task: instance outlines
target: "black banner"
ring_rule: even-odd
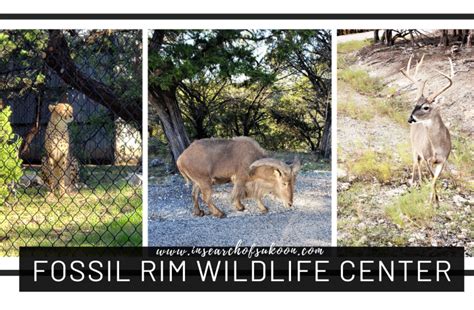
[[[464,254],[462,248],[364,248],[320,247],[245,247],[238,245],[234,247],[133,248],[20,248],[20,291],[26,291],[464,291]]]

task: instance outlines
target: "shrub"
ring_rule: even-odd
[[[360,156],[351,162],[348,163],[348,167],[350,171],[357,179],[362,180],[370,181],[375,178],[378,182],[382,183],[386,183],[390,181],[392,177],[394,170],[393,166],[393,161],[390,154],[378,154],[372,150],[367,150]]]
[[[350,117],[350,118],[364,121],[368,121],[374,118],[376,112],[373,108],[366,106],[362,105],[358,105],[352,101],[348,101],[350,102],[339,102],[337,107],[338,111],[338,114]]]
[[[365,40],[358,40],[348,41],[343,43],[339,43],[337,47],[337,49],[338,53],[348,53],[356,51],[361,49],[369,45],[373,42],[370,38]]]
[[[358,70],[344,69],[339,72],[338,76],[342,81],[346,82],[359,93],[366,95],[378,96],[384,89],[384,85],[380,79],[372,77],[364,70]]]
[[[457,175],[455,178],[459,185],[466,187],[469,191],[474,191],[474,182],[473,178],[474,172],[474,144],[468,139],[461,136],[455,136],[452,140],[453,145],[453,149],[448,161],[452,163],[457,171]]]
[[[390,205],[385,209],[385,213],[391,221],[401,227],[403,227],[407,224],[426,223],[435,215],[435,208],[427,202],[431,191],[431,188],[429,184],[424,184],[421,189],[416,189],[401,196],[394,199]]]
[[[9,119],[11,114],[11,110],[8,106],[0,110],[0,206],[3,205],[9,193],[9,185],[14,182],[18,181],[22,175],[21,165],[22,161],[19,157],[19,148],[22,140],[14,134]]]

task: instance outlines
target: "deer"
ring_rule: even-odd
[[[415,101],[415,105],[408,119],[408,123],[410,123],[410,136],[413,159],[411,186],[416,186],[422,183],[421,161],[425,163],[432,178],[431,183],[431,190],[429,202],[431,204],[436,203],[439,207],[439,199],[436,188],[436,182],[447,163],[452,147],[450,134],[448,129],[443,122],[439,104],[435,102],[436,98],[446,91],[453,85],[454,67],[451,58],[448,58],[450,66],[450,73],[449,75],[435,69],[438,73],[446,79],[447,83],[440,89],[434,93],[428,96],[424,95],[425,86],[428,80],[433,77],[425,79],[417,79],[416,77],[422,65],[425,54],[421,57],[420,61],[416,63],[415,67],[414,74],[410,74],[411,64],[413,58],[413,54],[409,59],[406,70],[402,69],[400,70],[403,75],[416,85],[417,91],[417,95]],[[418,173],[418,179],[415,183],[415,174]]]

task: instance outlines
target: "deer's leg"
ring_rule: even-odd
[[[419,156],[415,154],[413,158],[413,164],[412,173],[411,186],[413,187],[418,185],[416,184],[421,184],[422,180],[421,167],[420,163],[421,159],[420,156]],[[415,177],[416,172],[418,172],[418,178]]]
[[[416,186],[415,179],[416,179],[415,176],[417,170],[417,166],[419,169],[419,164],[418,162],[414,160],[413,162],[412,173],[412,177],[410,183],[412,187]],[[419,178],[422,176],[418,175]]]
[[[207,204],[212,215],[221,218],[225,216],[225,214],[215,206],[212,200],[212,190],[211,185],[207,185],[199,184],[202,193],[202,197],[203,199]]]
[[[200,190],[199,186],[195,183],[193,183],[192,194],[194,208],[193,209],[193,215],[202,217],[204,215],[204,211],[199,208],[198,198],[199,196]]]
[[[234,185],[233,190],[231,195],[232,199],[232,201],[236,209],[236,210],[241,211],[245,210],[245,208],[243,204],[242,205],[241,200],[245,195],[245,185],[241,182],[235,182]]]
[[[258,198],[257,201],[258,208],[259,208],[262,214],[264,214],[268,212],[268,210],[263,203],[262,199],[260,198]]]
[[[443,168],[444,164],[444,162],[442,163],[434,164],[433,178],[431,186],[430,203],[431,203],[435,202],[438,206],[439,204],[439,200],[436,189],[436,182]]]

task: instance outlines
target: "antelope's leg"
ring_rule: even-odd
[[[258,198],[257,200],[258,208],[260,209],[261,213],[267,213],[268,211],[268,210],[263,203],[261,198]]]
[[[199,186],[195,183],[193,183],[192,194],[194,208],[193,210],[193,214],[196,216],[200,216],[200,217],[204,215],[204,211],[199,208],[198,198],[199,196],[200,190]]]
[[[213,215],[219,218],[221,218],[225,216],[225,214],[220,210],[216,207],[212,201],[212,190],[211,186],[206,184],[207,185],[200,184],[199,186],[201,190],[203,199],[207,204],[212,214]]]
[[[240,182],[235,182],[234,185],[233,190],[231,195],[232,199],[232,201],[236,209],[236,210],[241,211],[245,210],[245,208],[243,204],[242,204],[240,200],[245,194],[245,185]]]
[[[430,203],[433,203],[433,200],[438,206],[439,204],[439,200],[436,189],[436,182],[444,166],[444,163],[440,163],[438,164],[434,164],[433,178],[432,182],[431,187]]]

